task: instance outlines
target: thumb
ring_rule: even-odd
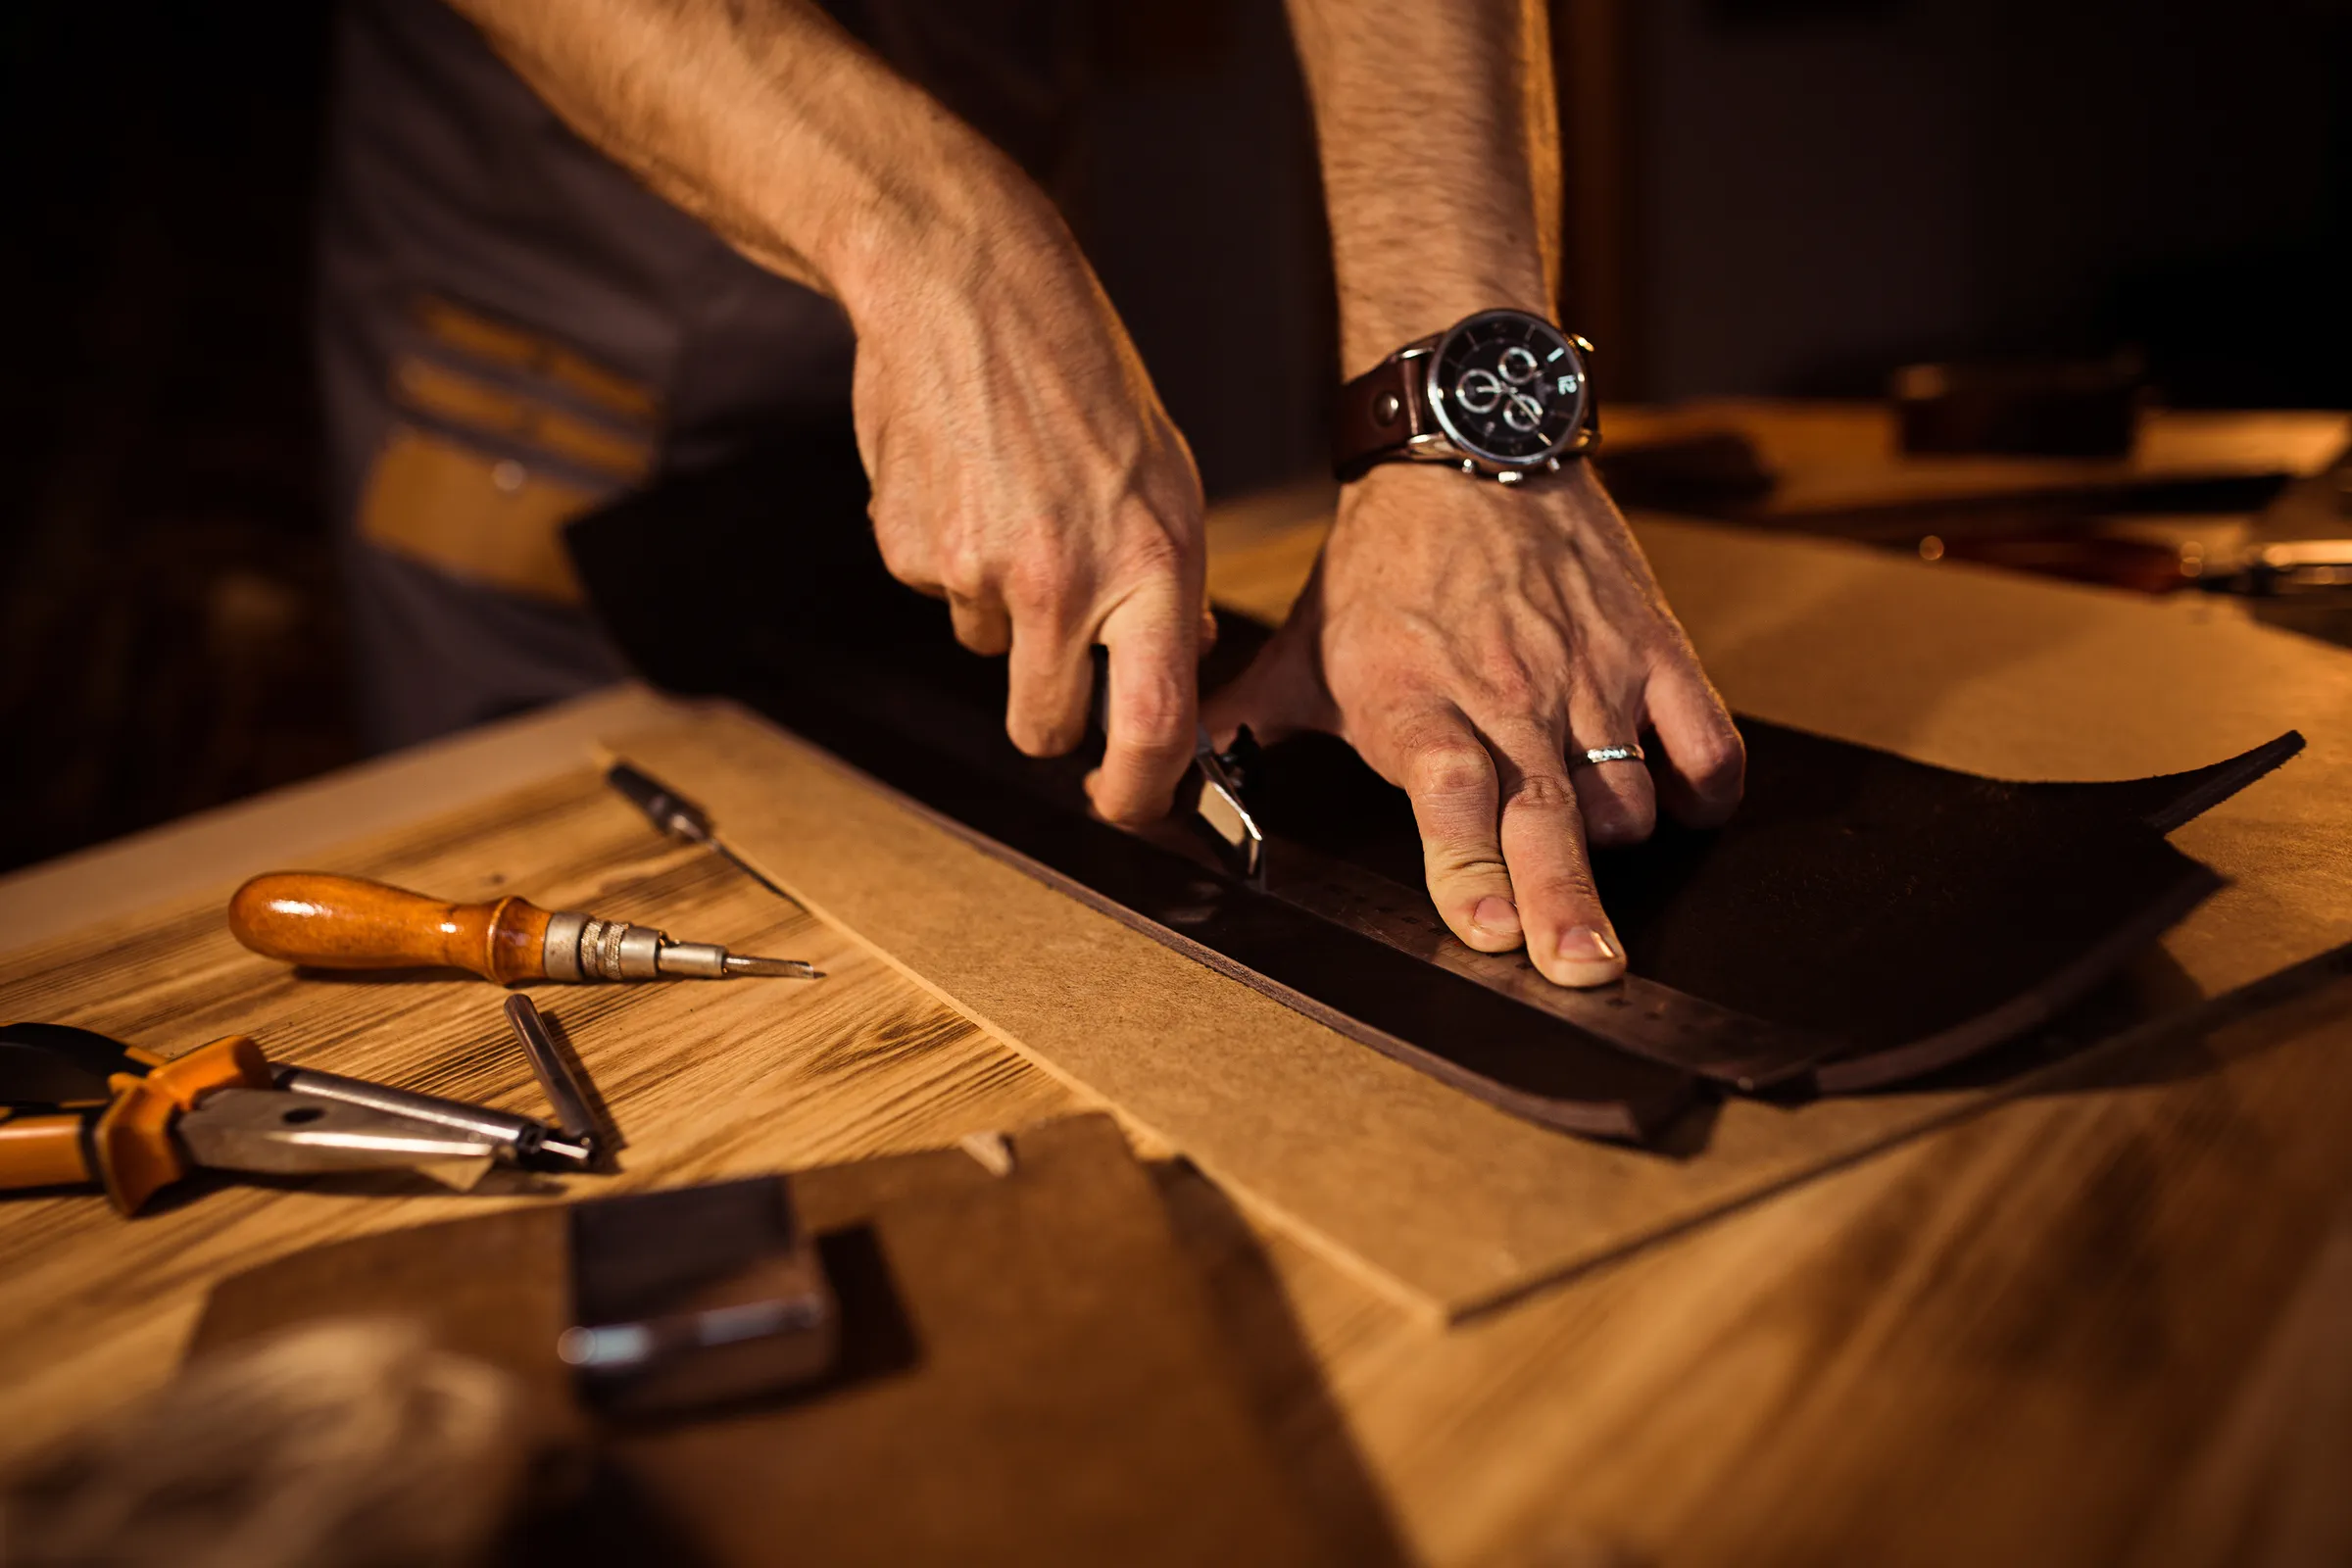
[[[1315,628],[1295,614],[1260,651],[1241,675],[1201,701],[1201,721],[1220,750],[1230,745],[1237,731],[1246,724],[1259,742],[1270,744],[1301,730],[1339,731],[1339,715],[1322,680]]]

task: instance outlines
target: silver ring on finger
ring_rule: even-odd
[[[1645,752],[1637,742],[1587,749],[1582,753],[1581,765],[1598,765],[1607,763],[1629,761],[1641,762],[1645,760]]]

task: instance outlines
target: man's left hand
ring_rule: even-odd
[[[1558,984],[1603,985],[1624,973],[1624,953],[1595,892],[1587,846],[1637,842],[1651,833],[1658,806],[1694,826],[1721,822],[1741,795],[1743,746],[1619,512],[1582,462],[1558,473],[1509,487],[1433,466],[1390,464],[1348,486],[1314,575],[1286,624],[1246,674],[1212,703],[1206,718],[1220,741],[1246,722],[1264,741],[1306,727],[1339,733],[1385,778],[1408,792],[1422,840],[1429,892],[1449,928],[1472,948],[1495,953],[1525,944],[1536,968]],[[1584,752],[1645,738],[1651,761],[1585,762]]]

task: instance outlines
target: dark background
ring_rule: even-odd
[[[2343,302],[2352,137],[2348,0],[1557,0],[1571,177],[1567,319],[1600,340],[1610,395],[1876,394],[1893,366],[1920,358],[2143,351],[2163,399],[2178,406],[2352,406],[2352,315]],[[328,8],[284,0],[233,4],[18,5],[0,9],[0,115],[5,117],[9,352],[0,364],[0,866],[25,863],[351,759],[303,333],[307,235]],[[1329,277],[1304,107],[1276,0],[1106,0],[1086,180],[1073,215],[1218,497],[1315,472],[1334,366]]]

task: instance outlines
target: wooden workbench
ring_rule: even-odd
[[[1275,1227],[1242,1225],[1204,1181],[1171,1166],[1163,1183],[1302,1477],[1357,1549],[1450,1563],[2344,1560],[2352,1542],[2352,655],[2248,624],[2226,605],[2161,605],[1810,543],[1645,524],[1662,576],[1735,706],[1962,765],[2053,777],[2122,776],[2210,760],[2298,722],[2312,753],[2179,838],[2239,880],[2167,942],[2188,1023],[2087,1057],[2028,1093],[1452,1330],[1402,1309]],[[534,1097],[481,989],[429,979],[377,988],[285,977],[226,945],[210,910],[249,871],[318,861],[425,878],[461,897],[504,879],[740,947],[815,958],[833,977],[802,992],[733,985],[552,999],[629,1139],[624,1182],[641,1185],[942,1144],[1087,1103],[885,963],[707,858],[645,835],[587,772],[591,743],[662,716],[660,699],[622,689],[0,881],[0,1014],[94,1023],[172,1050],[243,1026],[292,1057],[528,1109]],[[0,1456],[168,1375],[212,1280],[293,1248],[502,1200],[220,1187],[125,1226],[83,1198],[22,1200],[0,1229]],[[1311,549],[1311,527],[1259,515],[1215,571],[1224,598],[1277,608]]]

